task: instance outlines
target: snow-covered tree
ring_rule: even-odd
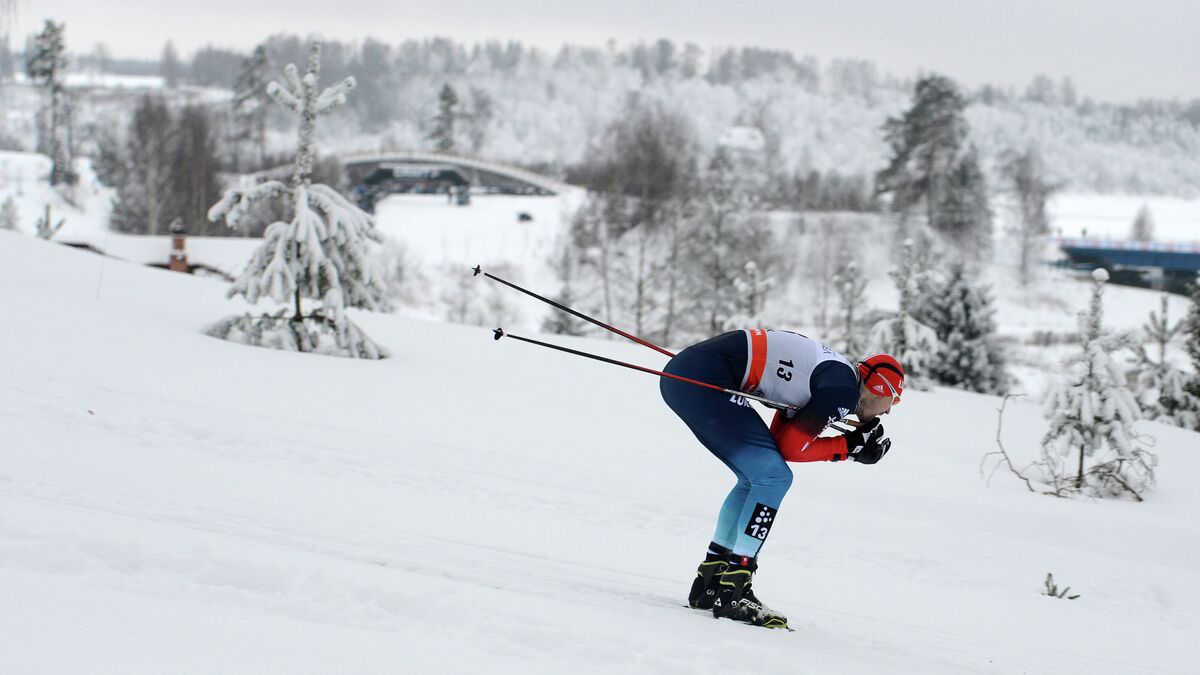
[[[495,104],[492,96],[485,90],[474,86],[470,91],[471,107],[467,115],[467,121],[468,127],[467,134],[470,140],[472,153],[478,155],[486,142],[490,126],[495,115]]]
[[[898,309],[894,315],[875,324],[868,339],[869,351],[890,353],[904,366],[906,385],[918,389],[927,387],[930,368],[939,347],[937,336],[934,330],[917,319],[916,315],[922,303],[920,293],[922,269],[921,259],[913,239],[909,238],[903,242],[900,258],[895,268],[889,273],[897,289],[898,295]]]
[[[243,60],[234,89],[232,101],[234,123],[235,165],[241,168],[242,146],[247,144],[254,149],[256,159],[254,166],[261,168],[266,153],[265,142],[267,107],[271,99],[266,92],[268,84],[268,59],[264,45],[258,45],[250,56]]]
[[[267,93],[300,118],[295,166],[290,186],[273,180],[248,189],[232,189],[208,212],[211,220],[223,218],[233,228],[259,199],[290,199],[293,215],[291,222],[275,222],[266,229],[263,243],[255,252],[242,276],[233,283],[228,296],[243,295],[251,304],[266,296],[285,308],[272,315],[236,317],[220,323],[209,331],[220,337],[302,351],[316,351],[365,358],[381,358],[385,353],[346,317],[345,308],[381,309],[387,305],[384,267],[373,257],[372,242],[382,241],[371,217],[329,186],[311,182],[315,157],[314,134],[316,119],[346,102],[346,95],[355,85],[351,76],[334,86],[319,91],[320,44],[311,44],[306,73],[301,77],[292,63],[285,70],[285,83],[271,82]],[[305,314],[302,302],[305,298],[319,305]],[[321,336],[332,334],[336,344],[328,346]]]
[[[160,65],[160,74],[162,75],[164,86],[169,89],[174,89],[178,87],[181,71],[181,65],[178,53],[172,41],[168,41],[164,46],[162,53]]]
[[[395,61],[391,46],[384,42],[368,37],[362,44],[360,52],[350,63],[351,72],[356,73],[356,94],[350,105],[357,115],[365,130],[372,131],[385,129],[397,111],[397,75],[395,71]]]
[[[0,208],[0,230],[16,231],[19,227],[19,212],[14,198],[10,194],[4,201]]]
[[[49,156],[52,162],[50,185],[73,185],[78,178],[73,169],[69,106],[62,80],[67,63],[65,55],[65,24],[46,20],[43,31],[35,36],[31,52],[27,54],[26,73],[31,81],[40,85],[43,91],[43,105],[39,120],[38,151]]]
[[[835,332],[840,343],[841,353],[852,359],[866,356],[866,340],[864,319],[867,312],[865,291],[868,282],[861,272],[856,261],[850,260],[834,276],[832,281],[836,292],[837,304]]]
[[[208,221],[207,214],[209,206],[219,199],[221,187],[217,174],[218,168],[216,141],[212,122],[207,108],[199,105],[189,105],[182,110],[174,130],[171,146],[171,174],[170,189],[173,194],[172,200],[177,214],[186,223],[189,233],[194,236],[209,236],[217,233],[218,227]]]
[[[954,82],[944,76],[932,75],[920,79],[916,84],[912,105],[902,116],[889,118],[883,128],[885,139],[893,152],[888,165],[876,175],[876,188],[879,194],[891,194],[891,207],[894,212],[905,213],[923,201],[925,205],[927,224],[938,223],[938,211],[944,205],[952,173],[959,164],[968,133],[968,128],[964,112],[966,103]]]
[[[1010,379],[1005,370],[1005,356],[997,340],[993,308],[989,292],[969,277],[966,265],[960,261],[954,261],[949,265],[943,278],[934,281],[933,286],[924,303],[921,315],[923,322],[934,330],[939,341],[938,350],[928,369],[929,376],[940,384],[984,393],[1003,394],[1008,388]]]
[[[451,153],[455,151],[455,123],[457,114],[456,107],[459,101],[456,93],[452,86],[448,83],[443,86],[438,96],[438,112],[434,120],[434,127],[428,138],[433,142],[436,152]]]
[[[0,36],[0,83],[5,83],[10,82],[14,79],[16,72],[16,66],[10,46],[10,39],[7,32],[3,32]]]
[[[1109,274],[1101,268],[1092,273],[1095,281],[1089,310],[1080,314],[1081,351],[1064,360],[1066,376],[1045,399],[1044,413],[1049,421],[1049,429],[1043,440],[1041,467],[1055,494],[1064,495],[1079,493],[1095,496],[1117,496],[1127,492],[1140,501],[1144,492],[1154,485],[1157,458],[1144,448],[1133,426],[1141,417],[1141,410],[1126,383],[1126,375],[1113,356],[1117,351],[1136,347],[1129,333],[1116,334],[1106,331],[1102,324],[1102,294]]]
[[[1192,362],[1194,372],[1200,375],[1200,278],[1192,286],[1191,305],[1182,330],[1185,336],[1185,350]],[[1198,390],[1195,394],[1200,395]]]
[[[1006,151],[1002,159],[1001,174],[1008,183],[1008,189],[1016,196],[1018,217],[1017,233],[1019,246],[1019,280],[1022,285],[1027,285],[1035,268],[1033,263],[1045,236],[1049,233],[1049,220],[1046,210],[1047,201],[1060,186],[1048,180],[1041,154],[1032,146],[1021,152]]]
[[[1177,368],[1171,363],[1167,355],[1167,347],[1171,340],[1185,328],[1186,320],[1171,325],[1168,315],[1168,297],[1164,294],[1161,299],[1160,312],[1151,311],[1149,318],[1143,326],[1144,343],[1139,345],[1138,356],[1133,380],[1135,394],[1146,418],[1192,430],[1200,430],[1200,398],[1192,394],[1189,389],[1196,377]]]
[[[576,250],[569,246],[560,246],[552,264],[560,282],[560,292],[552,298],[562,305],[574,308],[578,300],[577,281],[579,263],[576,257]],[[547,315],[542,325],[542,331],[550,333],[577,336],[584,334],[584,322],[573,315],[562,311],[556,310]]]
[[[977,149],[971,144],[957,161],[949,175],[939,196],[939,203],[930,222],[930,227],[956,246],[960,254],[978,260],[984,258],[991,251],[992,219],[986,179],[980,166]]]
[[[703,331],[713,334],[725,328],[727,320],[738,313],[738,296],[733,280],[760,251],[749,251],[744,246],[751,200],[729,154],[719,149],[712,158],[702,181],[696,222],[691,239],[694,255],[692,269],[698,277],[693,285],[692,310],[704,322]]]
[[[1154,222],[1152,214],[1147,204],[1143,204],[1136,215],[1131,227],[1129,238],[1135,241],[1146,242],[1153,240],[1154,236]]]
[[[726,327],[732,329],[740,327],[762,325],[761,318],[766,298],[769,292],[775,285],[775,278],[764,275],[755,261],[751,260],[745,263],[742,273],[733,279],[737,312],[731,319],[726,321]]]
[[[101,143],[101,162],[97,166],[105,183],[117,188],[117,196],[110,217],[111,227],[117,231],[156,235],[179,214],[174,201],[173,176],[178,169],[172,163],[171,138],[174,121],[164,101],[158,97],[144,96],[134,112],[125,147]]]
[[[1169,321],[1167,295],[1161,297],[1160,313],[1151,311],[1148,321],[1142,326],[1146,343],[1140,346],[1135,379],[1136,393],[1146,418],[1192,430],[1200,431],[1200,392],[1200,376],[1182,371],[1171,363],[1167,355],[1167,347],[1170,341],[1187,327],[1187,320],[1172,325]]]

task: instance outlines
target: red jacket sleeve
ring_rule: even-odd
[[[788,420],[781,412],[777,412],[770,426],[770,431],[785,461],[794,462],[839,461],[846,459],[847,451],[845,439],[841,436],[829,437],[818,437],[805,429],[794,420]]]

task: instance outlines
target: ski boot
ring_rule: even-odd
[[[756,560],[747,556],[730,556],[728,566],[721,574],[718,580],[718,591],[712,609],[715,618],[728,618],[755,626],[788,629],[786,616],[767,608],[757,599],[752,590],[752,577],[757,568]]]
[[[711,610],[717,595],[718,587],[717,580],[728,565],[727,555],[709,552],[704,561],[699,566],[689,594],[688,602],[690,607],[696,609]]]

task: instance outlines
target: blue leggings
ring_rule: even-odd
[[[775,520],[775,514],[792,482],[792,475],[765,423],[745,399],[668,378],[660,378],[660,391],[666,403],[687,425],[703,445],[736,475],[737,481],[720,510],[713,542],[741,556],[756,557]],[[665,372],[736,390],[740,384],[746,366],[747,354],[745,332],[737,331],[721,335],[683,350],[666,365]]]

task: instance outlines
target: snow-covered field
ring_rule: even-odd
[[[705,672],[1070,673],[1195,672],[1200,594],[1200,457],[1196,434],[1147,423],[1161,461],[1158,487],[1145,502],[1072,502],[1034,495],[1002,472],[988,486],[978,471],[983,454],[995,448],[997,398],[951,391],[912,392],[887,421],[895,449],[880,465],[795,465],[796,480],[764,555],[756,591],[791,618],[794,634],[754,629],[689,611],[680,606],[732,476],[698,445],[658,399],[654,378],[508,341],[494,342],[488,330],[367,313],[354,319],[395,356],[378,363],[286,353],[225,343],[200,334],[206,324],[239,310],[221,283],[147,268],[0,231],[0,299],[8,326],[0,339],[0,673],[230,672]],[[1032,457],[1045,425],[1035,404],[1016,401],[1005,414],[1004,443],[1020,460]],[[560,340],[616,357],[659,366],[662,358],[634,344]],[[1046,572],[1083,597],[1070,602],[1040,595]]]

